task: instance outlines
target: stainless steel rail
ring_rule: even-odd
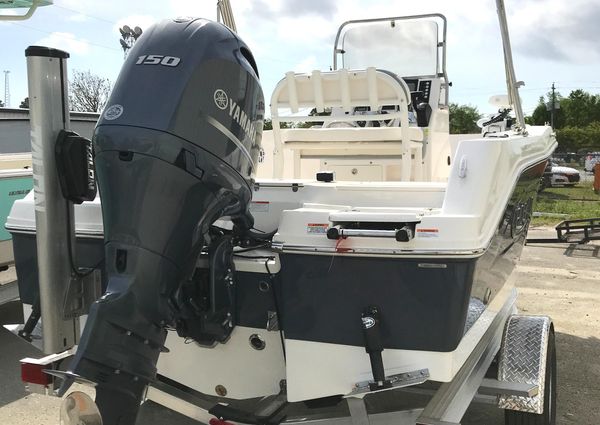
[[[234,32],[237,32],[237,30],[232,10],[231,5],[229,0],[217,0],[217,21],[222,23],[229,28]]]
[[[513,107],[516,116],[518,129],[523,135],[527,134],[526,129],[526,125],[518,90],[520,86],[525,84],[522,82],[517,82],[513,63],[512,52],[507,21],[505,8],[503,0],[496,0],[497,8],[502,39],[505,65],[507,87],[510,102]]]
[[[338,231],[340,237],[347,237],[351,236],[356,237],[368,237],[391,238],[396,238],[396,230],[380,230],[358,229],[346,229],[342,228]]]
[[[337,55],[343,53],[343,49],[339,46],[340,42],[340,38],[344,29],[347,25],[356,24],[389,21],[411,20],[416,19],[432,18],[441,20],[442,24],[442,40],[438,42],[438,54],[437,69],[438,75],[431,75],[431,77],[443,76],[445,87],[444,106],[449,105],[449,91],[450,83],[448,79],[446,67],[447,57],[447,20],[444,15],[438,13],[424,14],[394,17],[351,20],[344,22],[338,29],[334,43],[333,60],[333,69],[338,70]],[[441,59],[440,56],[440,47],[441,49]]]

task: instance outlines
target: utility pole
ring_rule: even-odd
[[[4,107],[8,108],[9,106],[10,108],[10,98],[9,79],[9,75],[10,71],[8,70],[4,70],[5,77],[5,81],[4,102]]]
[[[551,108],[551,126],[553,130],[555,126],[555,84],[553,81],[552,85],[552,89]]]

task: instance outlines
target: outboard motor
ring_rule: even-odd
[[[204,345],[225,344],[235,324],[233,246],[252,229],[253,220],[248,210],[262,134],[264,103],[255,62],[247,46],[225,26],[203,19],[182,18],[162,21],[144,33],[129,54],[94,134],[95,163],[102,204],[105,244],[106,292],[91,308],[80,344],[68,374],[70,380],[80,378],[96,383],[96,400],[106,425],[134,424],[145,387],[155,377],[159,353],[164,350],[167,329],[176,329],[180,336],[191,338]],[[195,267],[200,253],[208,257],[209,267],[201,274]],[[230,219],[233,229],[223,230],[212,225],[220,218]]]

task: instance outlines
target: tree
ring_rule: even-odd
[[[93,74],[89,71],[82,71],[74,70],[72,79],[69,84],[70,86],[70,94],[69,98],[71,106],[71,110],[83,112],[98,112],[103,108],[107,101],[111,88],[111,84],[109,80]]]
[[[4,107],[4,104],[2,100],[0,100],[0,107]]]
[[[575,127],[582,128],[600,120],[600,95],[593,95],[580,89],[572,91],[567,97],[563,97],[559,92],[555,92],[555,111],[554,128],[558,130],[568,127]],[[545,96],[540,97],[538,104],[532,114],[527,120],[528,123],[534,125],[543,125],[551,121],[551,113],[549,109],[552,101],[552,94],[549,93]]]
[[[544,125],[551,122],[551,112],[548,105],[552,104],[551,103],[552,96],[550,92],[547,97],[541,96],[536,107],[531,116],[526,118],[526,122],[531,125]],[[560,93],[556,92],[555,97],[555,108],[554,127],[557,129],[563,127],[565,122],[565,116],[563,109],[569,105],[567,105],[568,101],[560,95]]]
[[[453,134],[470,134],[479,133],[481,130],[476,123],[481,117],[481,116],[476,107],[469,105],[459,105],[455,103],[450,103],[449,107],[450,133]]]
[[[541,96],[538,101],[538,104],[534,110],[531,116],[526,117],[526,122],[531,125],[544,125],[550,121],[550,117],[549,112],[547,109],[544,96]]]
[[[573,151],[585,149],[600,149],[600,95],[595,95],[578,89],[572,91],[566,98],[555,92],[555,99],[557,106],[555,110],[555,118],[554,122],[559,151]],[[528,124],[535,125],[543,125],[550,122],[550,115],[549,106],[552,100],[552,92],[540,97],[538,104],[531,116],[527,117]]]
[[[29,107],[29,98],[27,97],[20,103],[19,108],[28,109]]]
[[[263,130],[271,130],[273,129],[272,124],[272,120],[269,118],[265,118],[263,122]],[[289,128],[289,126],[287,122],[280,122],[280,128],[284,129]]]
[[[594,150],[600,149],[600,122],[595,122],[583,127],[577,127],[565,126],[564,128],[556,130],[556,134],[558,145],[558,150],[563,151],[578,151],[583,149]]]
[[[589,125],[593,122],[598,119],[597,115],[597,111],[600,110],[600,97],[597,95],[593,95],[582,90],[578,89],[571,92],[566,100],[569,104],[565,104],[566,108],[564,111],[566,116],[565,119],[565,125],[575,127],[584,127]],[[561,103],[561,109],[564,107]]]

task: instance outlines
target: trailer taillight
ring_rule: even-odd
[[[52,377],[43,371],[49,367],[46,365],[40,364],[36,364],[23,362],[21,365],[21,375],[22,381],[27,383],[43,385],[44,386],[52,384]]]
[[[228,422],[224,420],[216,418],[211,418],[209,421],[209,425],[235,425],[230,422]]]

